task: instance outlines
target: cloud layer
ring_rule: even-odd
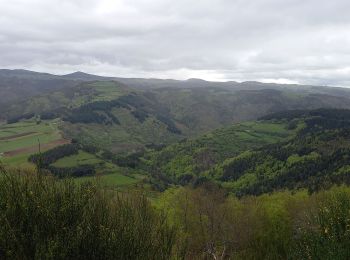
[[[257,0],[251,1],[241,0],[65,0],[0,0],[0,68],[21,68],[58,73],[67,73],[78,70],[103,75],[131,77],[151,77],[184,79],[192,77],[197,77],[212,80],[256,80],[271,82],[350,86],[350,0]]]

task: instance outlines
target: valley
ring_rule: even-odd
[[[347,239],[344,232],[348,232],[346,222],[350,190],[350,90],[326,87],[265,84],[254,82],[237,83],[231,82],[220,83],[195,80],[181,81],[165,80],[106,78],[80,73],[61,76],[20,71],[0,71],[0,82],[10,82],[15,90],[10,104],[0,98],[1,115],[0,134],[0,191],[2,195],[0,202],[14,207],[5,210],[6,219],[12,226],[16,226],[12,216],[20,214],[21,226],[39,229],[40,223],[59,222],[75,214],[81,219],[70,226],[70,230],[81,230],[80,223],[94,227],[87,235],[75,231],[67,238],[71,241],[86,241],[84,237],[94,233],[92,237],[99,245],[105,243],[110,251],[103,251],[107,258],[113,259],[116,244],[128,247],[126,240],[117,240],[115,234],[131,236],[141,248],[145,240],[137,240],[133,229],[144,230],[147,225],[165,235],[153,234],[152,245],[157,244],[154,255],[159,253],[161,259],[180,259],[211,255],[205,246],[210,244],[217,255],[225,253],[238,259],[304,259],[309,253],[318,259],[320,252],[331,257],[334,250],[345,255]],[[42,244],[50,232],[66,237],[61,231],[46,229],[36,242]],[[74,247],[74,254],[83,255],[88,251]],[[150,260],[149,249],[137,251]],[[20,92],[24,86],[31,86],[30,94]],[[340,237],[338,244],[325,230]],[[10,186],[17,190],[18,198],[13,197]],[[109,238],[100,237],[97,233],[108,234]],[[157,251],[160,247],[167,248],[165,253]],[[312,253],[307,250],[311,247],[318,249]],[[9,91],[0,85],[0,91]],[[26,216],[35,216],[28,222]],[[118,228],[128,226],[128,231]],[[46,86],[52,82],[52,89]],[[49,224],[54,229],[57,224]]]
[[[149,183],[161,190],[173,184],[184,184],[204,178],[217,180],[236,193],[243,194],[240,187],[256,181],[251,173],[240,173],[241,177],[232,182],[225,169],[237,166],[231,166],[232,162],[244,160],[255,161],[256,151],[273,144],[286,143],[296,137],[306,124],[301,118],[282,118],[263,120],[264,116],[293,109],[350,108],[350,91],[345,89],[291,85],[262,84],[255,82],[238,83],[234,82],[221,83],[195,80],[181,81],[168,80],[105,78],[82,73],[61,76],[23,71],[10,71],[2,70],[0,74],[1,81],[13,84],[14,89],[30,85],[34,88],[24,101],[21,91],[15,92],[13,104],[5,109],[1,116],[8,121],[1,124],[0,148],[3,164],[11,166],[34,166],[28,160],[29,156],[39,151],[43,152],[65,144],[76,143],[83,147],[91,147],[89,151],[80,150],[75,154],[62,157],[52,163],[53,167],[70,169],[88,165],[94,173],[107,179],[117,186],[120,178],[120,184]],[[51,83],[52,89],[46,88],[45,83]],[[0,91],[8,89],[1,87]],[[93,176],[81,178],[88,179]]]
[[[0,1],[0,260],[350,260],[350,1],[287,0],[231,1],[146,0],[24,0]]]

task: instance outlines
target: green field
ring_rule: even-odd
[[[105,186],[116,187],[134,184],[141,180],[140,175],[134,174],[127,176],[123,174],[121,169],[115,165],[111,163],[98,158],[98,156],[83,151],[79,151],[79,153],[75,155],[65,157],[60,159],[51,165],[56,167],[63,168],[75,167],[83,165],[94,165],[96,168],[97,176],[90,176],[75,178],[75,182],[82,183],[88,181],[92,181],[96,180],[100,182]]]
[[[92,101],[108,101],[113,100],[127,93],[128,91],[121,87],[120,83],[119,83],[112,81],[108,81],[106,82],[101,82],[89,83],[88,86],[93,88],[96,92],[96,96],[93,97]]]
[[[12,166],[33,167],[33,165],[27,161],[29,155],[38,152],[40,141],[41,151],[50,149],[64,141],[58,128],[60,121],[58,120],[41,121],[39,124],[35,119],[21,121],[13,124],[4,124],[0,125],[0,159],[5,165]],[[94,165],[98,176],[98,180],[107,186],[123,186],[133,184],[139,182],[140,178],[132,175],[128,176],[122,174],[121,170],[113,164],[105,161],[97,156],[80,150],[78,154],[62,158],[51,165],[62,168],[76,167],[82,165]],[[95,179],[95,176],[75,178],[76,182],[83,182]]]
[[[29,168],[34,168],[34,166],[32,163],[28,162],[28,157],[32,154],[30,153],[24,153],[22,154],[10,157],[0,157],[0,161],[2,161],[5,165],[17,167],[18,166]]]
[[[131,185],[136,183],[140,181],[141,177],[137,175],[135,176],[129,176],[131,177],[122,174],[118,172],[115,173],[105,174],[106,175],[92,176],[76,178],[75,181],[79,183],[83,183],[89,181],[93,181],[97,180],[99,182],[104,186],[111,187],[117,187]]]
[[[31,154],[36,153],[39,149],[39,142],[42,151],[44,151],[58,145],[63,142],[68,142],[62,139],[61,132],[58,130],[59,120],[53,120],[37,122],[35,119],[31,119],[12,124],[4,124],[0,125],[0,157],[4,163],[16,166],[24,164],[27,164],[27,157]]]
[[[100,163],[104,163],[104,161],[98,158],[94,155],[83,151],[78,151],[80,152],[76,155],[68,156],[60,159],[54,163],[52,165],[56,167],[62,167],[60,168],[69,167],[75,167],[81,165],[95,165]]]

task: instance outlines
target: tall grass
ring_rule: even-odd
[[[8,171],[2,168],[0,172],[0,259],[11,259],[169,259],[175,235],[174,231],[167,223],[165,217],[155,212],[145,197],[141,195],[129,194],[119,194],[99,188],[98,184],[77,185],[70,179],[58,181],[54,178],[30,171],[16,170]]]

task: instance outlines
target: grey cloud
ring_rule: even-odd
[[[66,73],[78,70],[105,75],[132,77],[143,77],[180,78],[199,77],[211,80],[251,80],[296,82],[304,84],[312,84],[350,86],[349,70],[350,66],[350,1],[346,0],[257,0],[253,1],[239,0],[202,0],[198,1],[180,0],[56,0],[0,0],[0,67],[33,69],[58,73]]]

